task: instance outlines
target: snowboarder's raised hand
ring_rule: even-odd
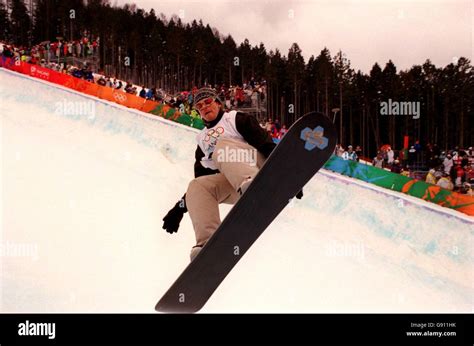
[[[171,209],[163,219],[164,223],[162,228],[166,230],[170,234],[174,233],[178,231],[179,225],[182,219],[184,214],[187,210],[185,199],[185,194],[181,200],[177,202],[175,206]]]

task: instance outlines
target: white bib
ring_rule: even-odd
[[[200,148],[204,152],[204,157],[200,160],[203,167],[216,170],[217,168],[211,157],[219,138],[230,138],[242,141],[244,141],[243,137],[237,130],[235,122],[237,111],[232,111],[228,112],[225,112],[219,122],[214,126],[210,128],[205,128],[197,135],[196,139]]]

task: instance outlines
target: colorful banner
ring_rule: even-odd
[[[159,105],[159,103],[155,101],[150,100],[146,100],[144,104],[142,106],[141,110],[144,112],[149,113]]]
[[[190,115],[183,113],[181,113],[176,109],[165,104],[158,104],[154,109],[149,112],[150,113],[163,117],[169,120],[172,120],[185,125],[199,129],[204,128],[204,124],[201,118],[197,114],[193,113]]]
[[[397,191],[449,208],[459,211],[474,217],[474,197],[443,189],[436,185],[431,184],[398,174],[386,171],[386,170],[348,160],[344,160],[341,158],[333,155],[324,166],[326,169],[370,183],[378,186]]]
[[[55,75],[56,72],[52,70],[41,67],[41,66],[25,64],[23,62],[23,67],[22,69],[24,74],[27,74],[33,77],[51,82],[57,82],[58,78]]]
[[[12,58],[6,58],[3,54],[0,58],[0,67],[3,67],[17,72],[24,73],[23,71],[24,63],[19,60],[21,59],[17,58],[18,59]]]

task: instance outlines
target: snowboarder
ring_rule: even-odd
[[[194,107],[200,114],[204,121],[205,127],[196,137],[198,144],[195,154],[194,174],[195,178],[189,184],[187,191],[183,197],[168,213],[163,219],[163,228],[169,233],[176,233],[185,212],[189,211],[196,237],[196,244],[191,250],[190,256],[192,261],[221,223],[218,205],[221,203],[234,204],[245,191],[261,167],[276,145],[266,131],[261,128],[256,118],[250,115],[235,111],[224,112],[224,105],[214,90],[207,88],[202,88],[194,95]],[[297,197],[302,198],[302,191]]]

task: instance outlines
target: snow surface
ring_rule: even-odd
[[[189,216],[185,215],[178,233],[171,235],[162,230],[162,218],[184,193],[193,175],[195,133],[193,129],[44,82],[0,69],[1,161],[1,223],[0,312],[153,312],[154,305],[188,263],[194,236]],[[323,170],[306,185],[303,200],[292,202],[269,227],[229,275],[201,312],[472,312],[474,303],[473,219],[462,214]],[[57,102],[93,102],[94,115],[68,115],[57,111]],[[222,217],[230,210],[230,206],[221,206]]]

